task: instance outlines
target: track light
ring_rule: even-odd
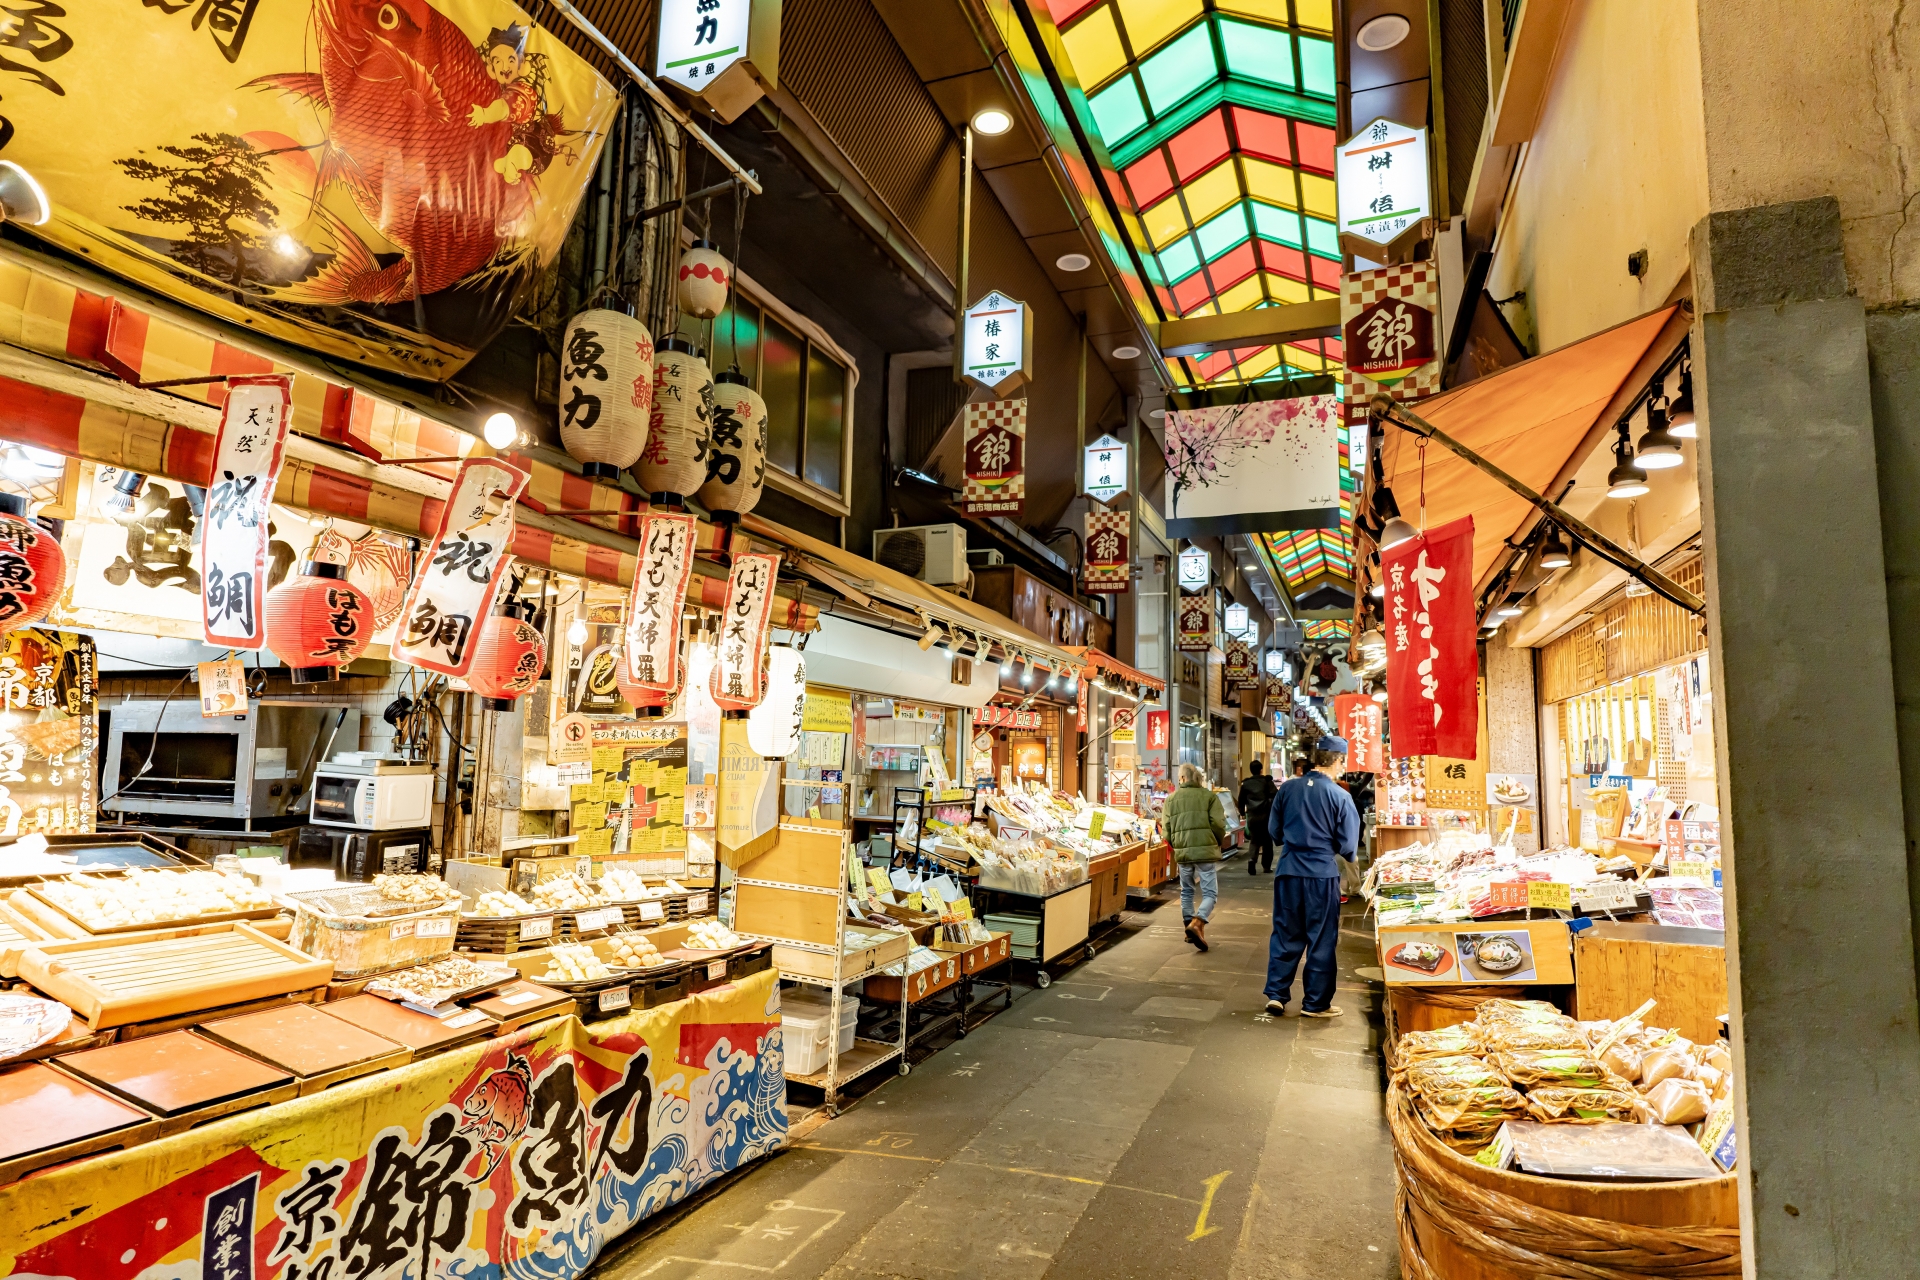
[[[1379,549],[1383,551],[1419,536],[1419,531],[1410,523],[1403,518],[1396,516],[1387,521],[1381,532],[1378,542]]]
[[[1609,472],[1607,497],[1622,499],[1639,497],[1649,491],[1647,472],[1633,463],[1628,424],[1623,421],[1618,426],[1619,438],[1614,447],[1616,466]]]
[[[27,170],[11,160],[0,160],[0,220],[36,226],[45,224],[51,218],[51,206],[46,193]]]
[[[1669,430],[1674,437],[1684,439],[1697,438],[1697,422],[1695,412],[1689,359],[1681,365],[1678,391],[1668,404]]]
[[[1003,678],[1010,677],[1013,673],[1013,667],[1011,659],[1011,655],[1005,655],[999,667],[999,675]]]
[[[1678,439],[1668,430],[1668,414],[1664,405],[1650,403],[1647,410],[1648,429],[1641,437],[1636,450],[1635,463],[1647,470],[1666,469],[1680,466],[1684,460]]]
[[[1383,581],[1375,581],[1369,589],[1369,594],[1372,598],[1377,599],[1383,598],[1385,594],[1385,586]]]
[[[1516,593],[1510,593],[1502,604],[1494,610],[1495,616],[1502,618],[1520,617],[1524,611],[1523,597]]]
[[[929,622],[926,629],[917,642],[919,648],[923,651],[929,650],[941,637],[943,633],[941,628],[937,624]]]
[[[1030,687],[1033,681],[1034,671],[1034,665],[1030,659],[1026,664],[1022,673],[1021,680],[1022,687]]]
[[[1571,551],[1558,526],[1551,526],[1541,547],[1539,563],[1541,568],[1551,570],[1569,567],[1572,563]]]

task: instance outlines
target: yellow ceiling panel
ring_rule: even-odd
[[[1112,9],[1102,6],[1065,33],[1062,38],[1075,74],[1084,90],[1090,92],[1109,79],[1126,64],[1126,57]]]
[[[1290,23],[1287,0],[1216,0],[1215,9],[1225,12],[1265,19],[1283,25]]]
[[[1276,367],[1280,362],[1279,350],[1274,347],[1267,347],[1252,357],[1241,361],[1239,367],[1241,377],[1249,380],[1261,376]]]
[[[1293,170],[1248,156],[1241,156],[1240,162],[1245,172],[1245,179],[1249,194],[1266,202],[1292,209],[1299,207]]]
[[[1125,24],[1126,32],[1136,58],[1142,57],[1149,51],[1199,17],[1202,12],[1201,0],[1115,0]]]
[[[1274,273],[1267,273],[1266,277],[1269,294],[1278,301],[1284,303],[1311,301],[1311,292],[1308,285]]]
[[[1190,310],[1182,314],[1181,318],[1191,318],[1197,316],[1210,316],[1218,313],[1215,299],[1210,297]]]
[[[1288,344],[1284,352],[1287,362],[1297,368],[1311,372],[1318,372],[1322,370],[1326,362],[1319,353],[1302,348],[1296,345]]]
[[[1234,164],[1223,163],[1185,186],[1187,208],[1196,225],[1204,223],[1240,197],[1242,193]]]
[[[1158,251],[1190,229],[1178,192],[1148,210],[1142,217],[1142,223],[1153,246]]]
[[[1337,218],[1336,184],[1334,180],[1302,171],[1300,175],[1302,193],[1307,211],[1332,220]]]
[[[1333,29],[1333,9],[1332,0],[1295,0],[1296,20],[1299,26],[1313,30],[1330,33]]]
[[[1219,298],[1219,305],[1223,314],[1246,310],[1264,301],[1265,295],[1261,287],[1260,277],[1257,273],[1222,293]]]

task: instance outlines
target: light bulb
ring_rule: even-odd
[[[569,626],[566,635],[569,645],[578,646],[584,645],[588,639],[588,630],[586,622],[580,617],[575,617]]]
[[[519,436],[519,428],[515,419],[511,414],[504,412],[495,412],[486,419],[483,428],[483,435],[487,444],[497,450],[504,450],[515,444]]]
[[[1009,112],[996,108],[987,108],[977,113],[972,120],[972,127],[976,132],[989,136],[997,136],[1005,133],[1012,127],[1013,121]]]

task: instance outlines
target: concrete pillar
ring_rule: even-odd
[[[1740,1199],[1749,1275],[1776,1277],[1911,1276],[1920,1245],[1920,1032],[1882,532],[1864,304],[1848,292],[1838,203],[1824,198],[1712,213],[1693,230],[1695,388],[1701,399],[1700,468],[1711,657],[1715,667],[1715,734],[1726,869],[1729,988],[1737,1073]]]
[[[1506,627],[1484,646],[1487,693],[1488,772],[1535,776],[1534,799],[1530,806],[1532,830],[1514,835],[1513,846],[1522,855],[1538,852],[1541,846],[1541,826],[1544,814],[1539,800],[1545,784],[1540,763],[1539,720],[1534,667],[1534,649],[1508,647]],[[1507,811],[1497,809],[1490,811],[1495,823],[1503,827]]]

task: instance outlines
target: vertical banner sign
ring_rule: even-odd
[[[1396,401],[1411,403],[1439,392],[1441,379],[1438,266],[1432,261],[1424,261],[1352,273],[1343,279],[1341,316],[1345,370],[1345,404],[1351,437],[1361,434],[1372,395],[1385,390]]]
[[[1086,534],[1086,561],[1083,573],[1083,588],[1090,593],[1125,593],[1129,589],[1131,574],[1130,528],[1132,514],[1127,511],[1096,511],[1088,511]]]
[[[1225,654],[1223,679],[1234,688],[1257,687],[1258,675],[1254,657],[1250,649],[1244,641],[1236,639],[1228,643]]]
[[[997,400],[965,405],[963,435],[965,477],[962,493],[962,510],[965,515],[1019,515],[1024,509],[1024,455],[1027,409],[1026,400]]]
[[[1388,688],[1395,728],[1395,750],[1400,755],[1440,755],[1468,761],[1477,758],[1478,698],[1472,574],[1472,517],[1466,517],[1398,544],[1382,553],[1387,631]]]
[[[765,696],[770,616],[780,556],[752,554],[737,556],[729,576],[716,658],[710,680],[711,697],[724,710],[752,710]]]
[[[478,626],[490,613],[498,584],[511,557],[508,550],[514,531],[514,503],[529,478],[526,472],[497,458],[463,461],[441,519],[436,536],[413,581],[403,608],[394,655],[407,663],[455,677],[464,677],[471,667]]]
[[[625,659],[629,681],[647,690],[670,695],[679,687],[679,624],[690,579],[696,523],[694,516],[653,512],[644,517],[640,532],[640,555],[627,611]]]
[[[1182,595],[1179,605],[1177,649],[1184,652],[1206,652],[1212,647],[1213,633],[1213,614],[1205,595]]]
[[[1335,722],[1339,733],[1349,744],[1348,771],[1379,773],[1384,769],[1382,738],[1382,708],[1369,695],[1356,693],[1346,693],[1335,696]]]
[[[200,551],[204,637],[209,643],[239,649],[259,650],[264,645],[264,599],[267,587],[270,506],[283,459],[284,441],[291,410],[291,375],[266,375],[230,379],[216,439],[212,481],[207,492]]]
[[[1163,709],[1147,711],[1145,717],[1146,733],[1145,748],[1150,751],[1162,751],[1168,748],[1170,737],[1170,711]]]

